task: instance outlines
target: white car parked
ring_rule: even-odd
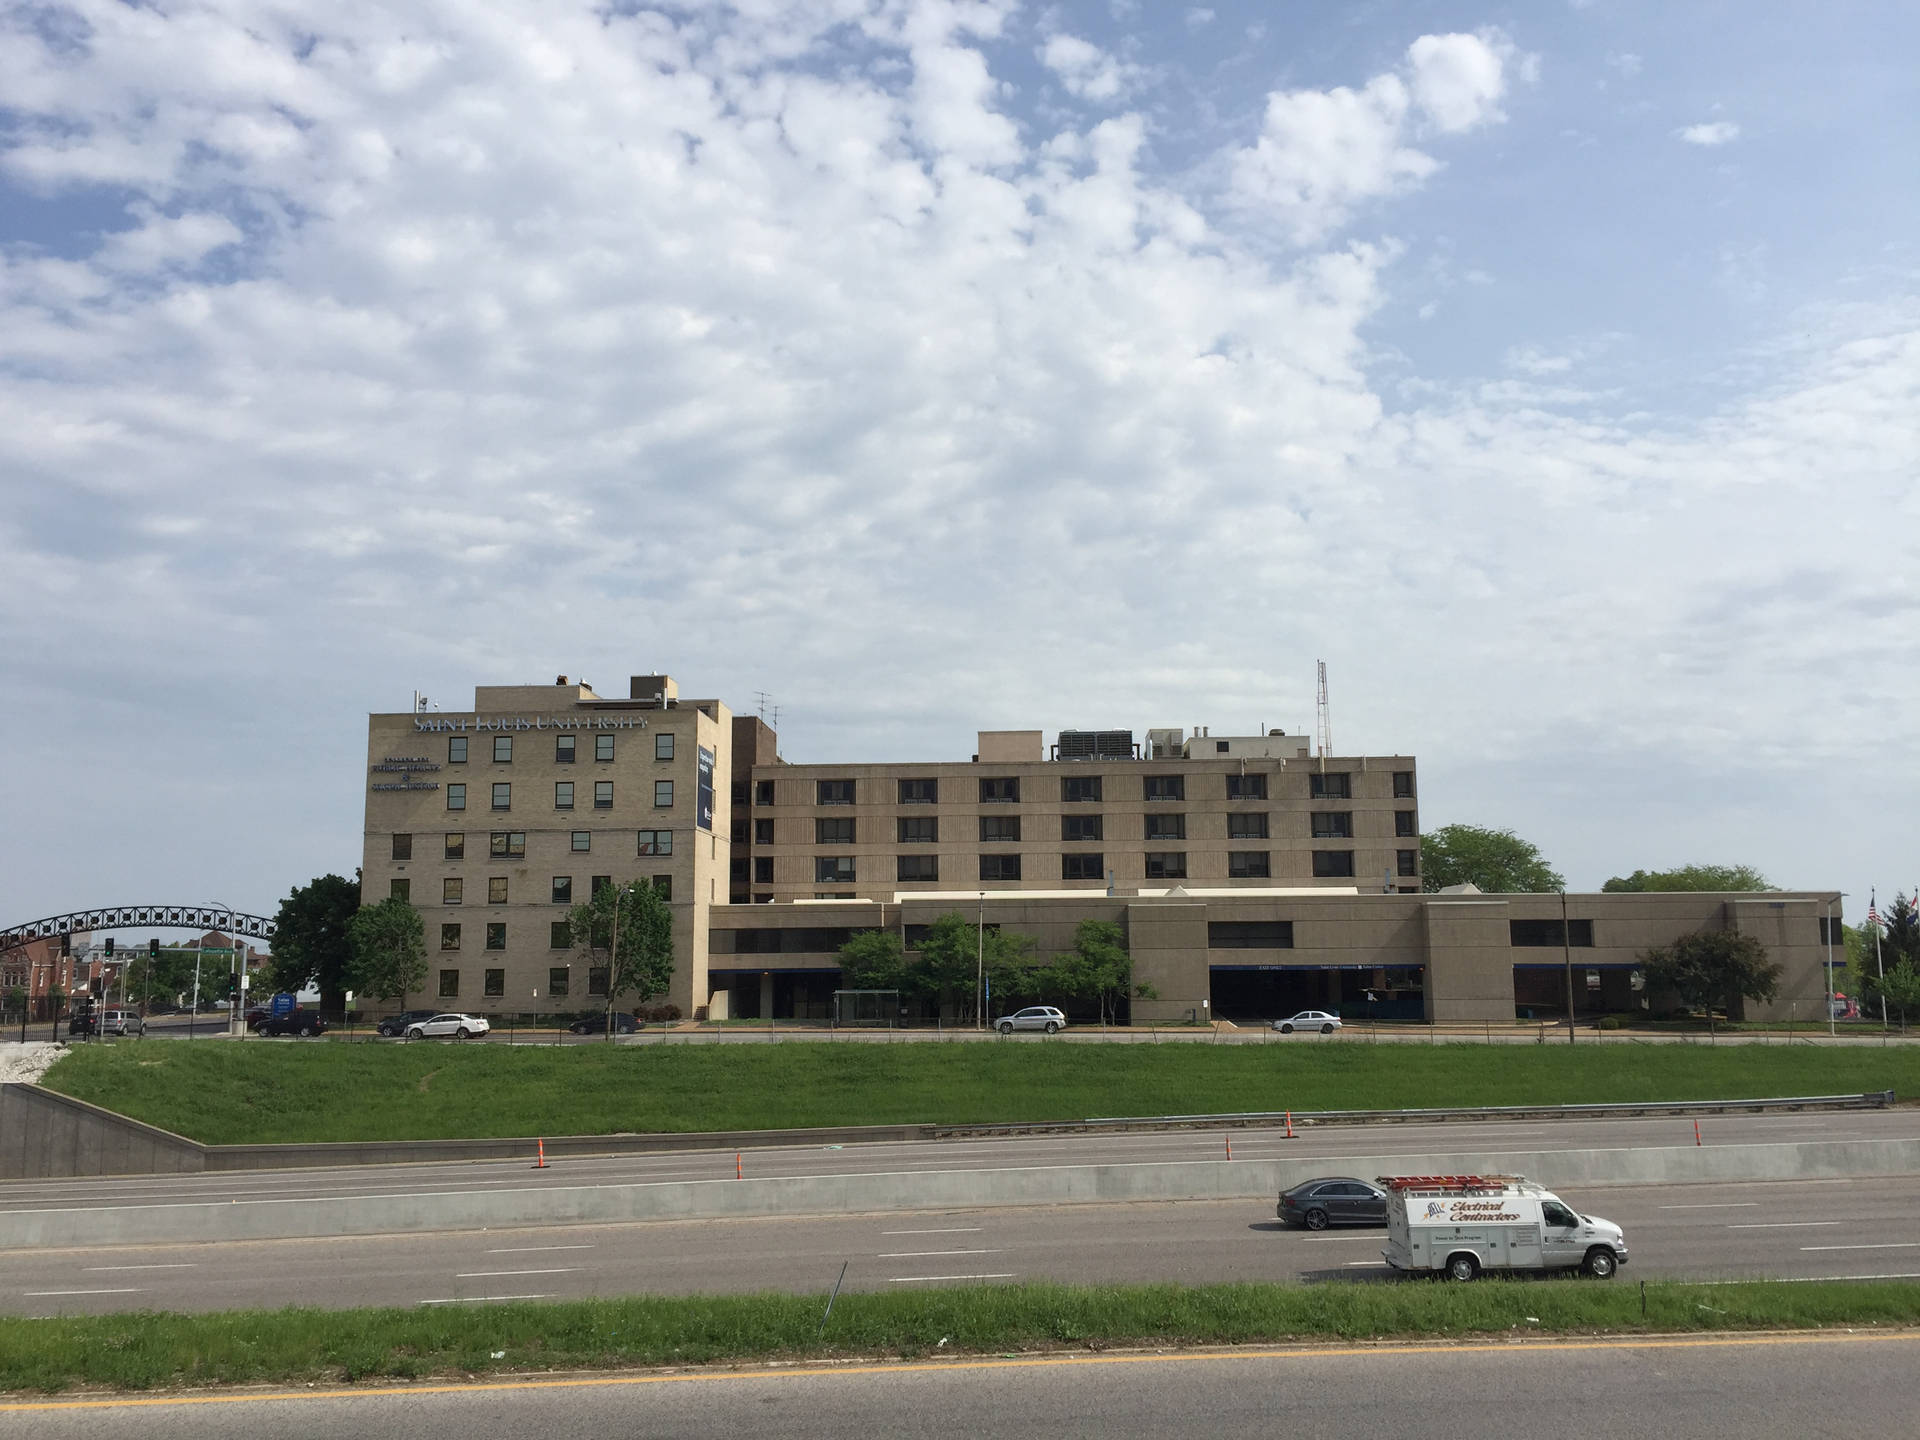
[[[457,1013],[441,1013],[430,1019],[414,1023],[407,1028],[406,1037],[412,1039],[451,1037],[462,1040],[487,1034],[489,1030],[489,1022],[483,1017]]]
[[[1317,1031],[1322,1034],[1331,1034],[1341,1028],[1342,1022],[1335,1013],[1309,1010],[1283,1020],[1276,1020],[1271,1023],[1271,1029],[1284,1034],[1290,1034],[1296,1031]]]
[[[1039,1030],[1051,1035],[1067,1025],[1067,1019],[1063,1012],[1056,1008],[1043,1006],[1026,1007],[1011,1015],[1002,1017],[997,1023],[997,1028],[1001,1034],[1006,1035],[1018,1030]]]

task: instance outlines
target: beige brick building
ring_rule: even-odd
[[[1132,1006],[1137,1019],[1262,1019],[1316,1006],[1359,1018],[1511,1021],[1517,1014],[1564,1015],[1569,977],[1579,1013],[1632,1011],[1644,1003],[1635,958],[1647,947],[1705,927],[1759,934],[1787,975],[1774,1015],[1820,1016],[1828,914],[1838,921],[1837,892],[1746,895],[1576,895],[1562,896],[1421,895],[1417,769],[1412,756],[1314,756],[1302,736],[1068,730],[982,732],[973,758],[916,764],[786,764],[771,728],[714,700],[681,700],[670,676],[636,676],[625,699],[604,699],[583,683],[478,688],[472,712],[371,715],[363,893],[369,901],[400,893],[423,913],[432,969],[426,993],[410,1002],[488,1012],[589,1008],[595,984],[563,933],[567,907],[601,883],[647,878],[667,887],[675,918],[676,971],[670,998],[690,1015],[827,1018],[839,980],[837,949],[860,929],[898,929],[911,949],[920,927],[951,911],[1034,936],[1042,956],[1067,948],[1080,919],[1111,919],[1126,931],[1137,976],[1158,993]]]

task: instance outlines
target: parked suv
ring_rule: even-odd
[[[997,1023],[998,1030],[1002,1035],[1010,1034],[1017,1030],[1039,1030],[1051,1035],[1068,1024],[1065,1014],[1057,1008],[1042,1006],[1034,1006],[1025,1008],[1011,1015],[1002,1017]]]
[[[263,1037],[296,1035],[305,1037],[318,1036],[330,1028],[317,1012],[297,1008],[287,1014],[278,1016],[269,1015],[259,1024],[257,1033]]]
[[[134,1009],[110,1008],[99,1013],[99,1033],[104,1035],[143,1036],[146,1028],[143,1019]]]

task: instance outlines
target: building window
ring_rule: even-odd
[[[674,803],[674,780],[657,780],[654,784],[654,808],[671,809]]]
[[[390,898],[410,903],[410,880],[406,878],[395,878],[390,880]]]
[[[1410,771],[1398,771],[1393,773],[1392,784],[1392,793],[1394,798],[1414,798],[1414,774]]]
[[[440,928],[440,948],[443,952],[458,951],[461,947],[461,934],[462,928],[459,923],[443,923]]]
[[[594,790],[594,809],[612,809],[614,801],[614,790],[613,781],[595,781]]]
[[[1348,812],[1312,812],[1310,818],[1311,835],[1316,838],[1334,837],[1339,838],[1352,838],[1352,815]]]
[[[1145,817],[1146,838],[1150,840],[1185,839],[1184,813],[1172,814],[1150,814]]]
[[[1003,778],[981,779],[979,783],[979,799],[981,803],[1018,803],[1020,782],[1017,776]]]
[[[590,853],[591,847],[591,832],[585,831],[571,831],[570,836],[570,848],[573,853]]]
[[[468,737],[462,736],[449,737],[447,758],[448,764],[466,764],[468,759]]]
[[[638,831],[638,855],[672,855],[672,830],[655,829]]]
[[[774,863],[772,857],[764,856],[758,856],[753,858],[753,879],[755,884],[772,884],[774,880]]]
[[[464,843],[465,837],[463,832],[447,832],[444,837],[445,843],[444,858],[448,860],[460,860],[464,858]]]
[[[1419,851],[1411,849],[1397,850],[1397,872],[1399,876],[1406,877],[1417,876],[1419,872]]]
[[[772,806],[775,802],[775,791],[774,782],[769,780],[755,781],[755,794],[754,805],[759,806]]]
[[[659,732],[654,735],[655,747],[655,758],[659,761],[672,761],[675,756],[675,737],[673,732]]]
[[[484,971],[483,994],[488,997],[504,997],[505,970],[501,968],[489,968]]]
[[[668,874],[657,874],[651,877],[652,888],[663,902],[672,902],[672,876]]]
[[[1316,878],[1352,877],[1355,873],[1353,851],[1314,851],[1312,857],[1312,873]]]
[[[758,845],[770,845],[774,843],[774,823],[772,819],[756,819],[753,823],[753,844]]]
[[[508,903],[509,887],[509,876],[490,876],[488,880],[488,904],[501,905]]]
[[[596,896],[603,890],[611,886],[613,882],[611,875],[592,875],[590,879],[590,896]]]
[[[491,832],[489,851],[493,858],[519,858],[525,855],[525,832]]]
[[[1016,815],[982,816],[979,822],[981,843],[1018,843],[1020,839],[1020,817]]]
[[[979,858],[979,874],[982,881],[1017,881],[1021,879],[1021,856],[1017,854],[983,855]]]
[[[460,973],[458,969],[443,969],[439,971],[438,994],[440,998],[456,998],[459,993],[459,979]]]
[[[615,757],[615,735],[602,733],[595,736],[595,762],[612,762]]]
[[[550,921],[550,937],[549,944],[551,949],[568,949],[571,944],[571,922],[566,920]],[[565,994],[565,990],[553,990],[550,983],[550,994]],[[555,972],[550,970],[550,982],[552,976]]]
[[[449,783],[446,788],[446,802],[448,811],[465,811],[467,798],[467,786],[463,783]]]
[[[1417,835],[1417,814],[1413,811],[1395,811],[1395,833],[1397,837],[1411,837]]]
[[[548,992],[550,997],[566,997],[570,991],[570,970],[566,967],[550,967],[549,972]]]
[[[938,880],[938,856],[933,854],[911,854],[897,856],[897,882],[925,882]]]
[[[897,819],[897,832],[898,844],[933,844],[938,842],[938,818],[934,816],[904,816]]]
[[[590,997],[607,997],[609,988],[609,967],[593,966],[588,969],[588,993]]]
[[[821,780],[816,782],[816,802],[820,805],[851,805],[855,803],[854,781],[850,780]]]
[[[576,756],[576,737],[570,733],[555,736],[555,762],[561,764],[574,764]]]
[[[554,804],[556,809],[565,810],[571,810],[574,806],[574,781],[557,781],[554,788]]]
[[[1144,783],[1144,799],[1149,802],[1184,801],[1184,776],[1179,775],[1145,776]]]
[[[1208,922],[1208,947],[1213,949],[1293,949],[1293,927],[1291,921],[1259,921],[1255,922]]]
[[[1145,876],[1150,879],[1184,879],[1187,873],[1185,852],[1147,852],[1145,856]]]
[[[502,922],[491,922],[486,925],[485,949],[492,951],[504,950],[506,946],[506,924]]]
[[[495,763],[511,763],[512,757],[513,737],[505,735],[493,737],[493,759]]]
[[[850,856],[818,856],[815,863],[815,883],[849,883],[855,880],[854,858]]]
[[[1590,948],[1594,946],[1593,922],[1589,919],[1571,919],[1564,927],[1560,919],[1542,920],[1510,920],[1510,944],[1515,947]]]
[[[1321,799],[1351,799],[1350,775],[1344,772],[1314,772],[1309,775],[1309,788],[1310,798]]]
[[[1269,851],[1230,851],[1228,871],[1230,878],[1270,878]]]
[[[749,861],[743,857],[732,857],[729,863],[729,870],[730,882],[736,882],[743,885],[749,882],[750,876]],[[738,903],[736,900],[729,903]]]
[[[1062,801],[1066,803],[1098,803],[1102,801],[1102,776],[1070,776],[1062,778]]]
[[[1103,840],[1103,816],[1098,814],[1085,815],[1062,815],[1062,840],[1069,843],[1094,842]]]
[[[506,811],[511,809],[511,782],[494,782],[491,787],[491,808],[496,811]]]
[[[463,903],[463,879],[459,877],[445,877],[443,881],[443,905],[458,905]]]
[[[1227,817],[1227,834],[1230,839],[1269,839],[1269,816],[1264,812],[1247,813],[1230,813]]]
[[[898,782],[898,804],[937,804],[938,779],[903,779]]]
[[[1104,880],[1105,872],[1102,853],[1069,853],[1062,856],[1062,868],[1063,880]]]
[[[842,844],[850,845],[855,843],[855,820],[850,817],[834,818],[817,818],[815,843],[822,845]]]
[[[551,880],[551,903],[571,905],[572,901],[572,883],[571,876],[554,876]]]
[[[1267,777],[1264,773],[1253,774],[1227,775],[1226,780],[1226,795],[1229,800],[1264,800],[1268,799]]]
[[[391,836],[392,852],[391,858],[396,861],[406,861],[412,859],[412,834],[407,834],[396,833]]]

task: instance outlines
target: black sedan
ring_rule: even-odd
[[[1332,1225],[1367,1225],[1384,1226],[1387,1222],[1387,1194],[1373,1184],[1349,1177],[1323,1177],[1303,1182],[1279,1194],[1276,1214],[1282,1221],[1314,1230],[1323,1230]]]
[[[268,1015],[259,1025],[257,1034],[268,1037],[296,1035],[306,1037],[316,1036],[323,1033],[329,1028],[327,1022],[316,1012],[299,1008],[282,1015]]]
[[[574,1021],[568,1028],[571,1033],[577,1035],[604,1035],[607,1031],[607,1016],[603,1013],[596,1013]],[[641,1022],[632,1013],[616,1012],[613,1017],[615,1034],[633,1034],[640,1030]]]
[[[378,1035],[391,1038],[405,1036],[410,1026],[433,1019],[442,1012],[435,1010],[409,1010],[380,1020],[376,1027]]]

